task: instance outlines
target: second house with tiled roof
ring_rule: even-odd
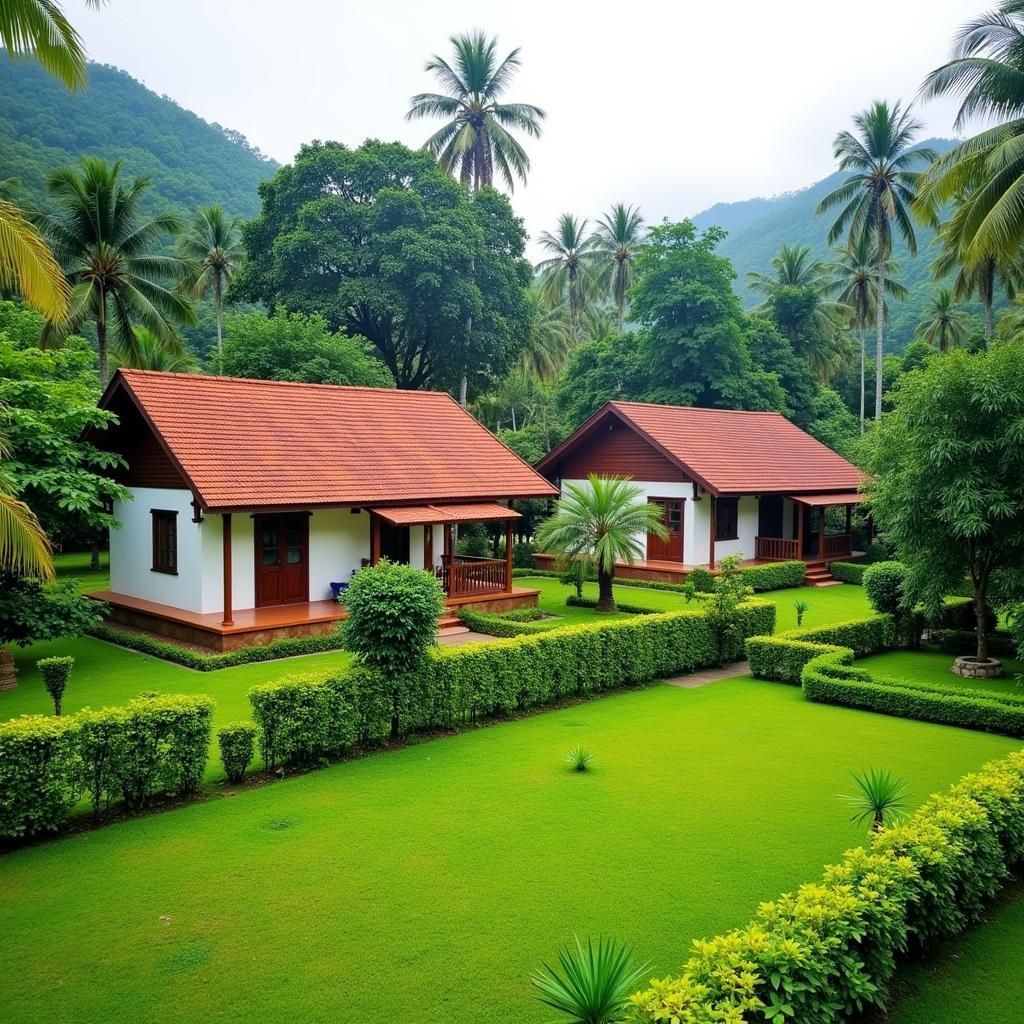
[[[508,504],[511,499],[554,497],[558,490],[496,439],[447,394],[250,380],[120,369],[99,403],[118,417],[115,428],[88,432],[87,440],[122,457],[118,476],[132,497],[112,509],[121,526],[110,537],[111,589],[93,595],[107,601],[114,621],[217,650],[333,629],[345,611],[334,598],[358,570],[385,557],[437,573],[452,609],[469,602],[491,611],[536,603],[538,591],[513,586],[511,567],[512,525],[519,516]],[[472,522],[504,523],[506,543],[500,558],[470,558],[455,553],[455,529]]]
[[[856,466],[778,414],[612,401],[603,406],[539,463],[537,469],[556,485],[585,480],[590,475],[628,477],[640,487],[647,501],[659,507],[668,538],[644,537],[646,560],[635,565],[618,567],[619,576],[679,581],[696,565],[714,569],[720,558],[736,554],[749,561],[802,560],[809,564],[810,581],[827,578],[826,563],[852,557],[851,509],[864,499],[858,490],[864,476]],[[830,530],[826,523],[827,508],[845,507],[844,528]]]

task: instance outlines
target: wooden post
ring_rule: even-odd
[[[819,531],[819,541],[818,556],[819,560],[825,560],[826,515],[827,506],[821,506],[820,510]]]
[[[714,495],[709,494],[709,570],[715,570],[716,521],[716,499]]]
[[[452,532],[453,529],[452,524],[447,523],[443,525],[444,537],[444,561],[447,571],[447,594],[449,598],[453,596],[455,571],[454,558],[454,544]]]
[[[381,526],[379,516],[371,511],[371,542],[370,563],[371,567],[377,565],[380,560],[381,552]]]
[[[425,571],[434,572],[433,555],[433,524],[425,524],[423,528],[424,532],[424,567]]]
[[[794,516],[796,520],[797,557],[799,561],[804,559],[804,529],[805,507],[798,503],[794,502]]]
[[[233,626],[232,592],[232,517],[231,513],[222,513],[223,587],[223,611],[222,626]]]
[[[845,511],[845,516],[846,520],[845,531],[848,534],[852,534],[852,506],[847,505]]]
[[[512,578],[513,560],[512,556],[513,540],[513,522],[511,519],[506,521],[506,537],[505,570],[506,575],[505,582],[505,590],[510,593],[512,589]]]

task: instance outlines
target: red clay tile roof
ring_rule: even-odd
[[[106,406],[122,386],[136,401],[207,510],[220,510],[294,506],[404,504],[555,495],[556,490],[444,393],[279,382],[120,369],[100,402]]]
[[[609,415],[616,415],[677,464],[684,472],[718,494],[855,491],[865,476],[857,467],[777,413],[723,410],[615,401],[606,404],[539,464],[540,471],[552,471],[563,454]],[[622,475],[629,475],[629,466],[622,466]]]
[[[385,520],[395,525],[416,525],[442,523],[478,522],[517,519],[521,518],[521,514],[503,505],[495,503],[474,503],[470,504],[431,505],[387,507],[374,507],[373,511]]]

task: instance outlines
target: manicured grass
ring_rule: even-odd
[[[963,687],[975,690],[991,690],[1019,695],[1024,700],[1024,686],[1016,681],[1015,676],[1024,674],[1024,664],[1011,658],[1002,658],[1005,670],[1004,676],[993,680],[963,679],[951,673],[950,669],[955,656],[925,646],[920,652],[894,651],[868,657],[858,661],[858,666],[885,675]]]
[[[76,552],[57,555],[54,560],[58,576],[78,579],[82,592],[109,589],[110,582],[109,567],[109,553],[103,550],[100,554],[100,570],[94,570],[90,568],[91,557],[89,552]]]
[[[798,689],[739,678],[694,690],[660,685],[354,761],[240,795],[134,820],[0,858],[0,970],[5,1018],[21,1022],[250,1021],[550,1021],[553,1015],[534,1001],[528,973],[573,935],[613,935],[633,941],[657,977],[679,968],[693,938],[743,924],[762,899],[820,876],[823,865],[865,837],[836,795],[850,790],[851,771],[882,764],[907,778],[915,802],[1018,744],[1007,738],[808,703]],[[590,772],[575,774],[562,758],[577,743],[595,751]]]

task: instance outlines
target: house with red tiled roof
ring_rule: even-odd
[[[443,583],[450,608],[470,602],[494,610],[536,603],[537,591],[512,586],[510,541],[517,514],[508,504],[511,499],[555,497],[557,489],[502,444],[447,394],[229,378],[123,369],[116,373],[99,404],[117,415],[117,426],[88,434],[91,442],[121,456],[125,465],[118,475],[132,497],[112,509],[121,526],[110,536],[110,590],[95,594],[109,603],[114,621],[218,650],[331,629],[345,613],[334,597],[358,570],[385,557],[434,571]],[[455,552],[456,529],[472,522],[503,522],[507,541],[501,558],[467,558]]]
[[[736,411],[612,401],[602,407],[538,464],[538,471],[557,485],[585,480],[590,474],[628,477],[640,486],[647,501],[659,507],[668,538],[646,537],[646,561],[617,569],[621,575],[670,581],[683,579],[692,567],[714,568],[721,558],[736,554],[749,561],[802,560],[808,563],[809,582],[827,582],[827,563],[852,557],[851,509],[864,499],[859,490],[864,475],[857,467],[777,413]],[[832,507],[845,507],[845,529],[827,529],[826,510]]]

